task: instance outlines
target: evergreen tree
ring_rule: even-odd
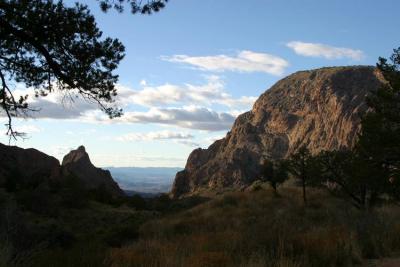
[[[355,151],[360,159],[364,162],[366,167],[369,171],[368,179],[371,186],[374,186],[389,194],[393,197],[398,198],[400,182],[400,48],[395,50],[390,59],[380,58],[377,66],[386,81],[385,85],[380,88],[370,96],[368,97],[367,102],[370,110],[362,120],[362,127],[358,142],[355,148]]]
[[[283,183],[288,179],[288,174],[287,165],[285,161],[266,161],[263,166],[263,173],[262,171],[263,180],[267,181],[271,186],[274,190],[275,194],[277,194],[277,187]]]
[[[350,151],[343,151],[323,152],[318,157],[321,180],[332,191],[345,194],[351,198],[355,206],[362,209],[368,209],[376,205],[382,196],[388,196],[398,200],[400,191],[400,70],[400,49],[395,49],[390,59],[380,58],[377,67],[385,81],[384,85],[367,97],[368,111],[362,119],[359,138],[354,148]]]
[[[121,116],[122,110],[112,104],[114,97],[117,93],[115,86],[119,76],[113,73],[124,56],[124,47],[118,39],[104,38],[93,17],[86,5],[77,3],[69,8],[63,1],[43,0],[0,0],[0,105],[8,119],[8,134],[15,137],[19,134],[12,129],[12,117],[24,115],[29,109],[26,95],[15,99],[9,82],[15,82],[24,84],[35,89],[36,96],[43,96],[56,89],[67,93],[71,91],[79,93],[83,97],[98,104],[102,110],[111,117]],[[149,14],[162,8],[168,0],[160,0],[148,1],[142,5],[142,1],[130,0],[98,0],[104,12],[113,7],[122,12],[124,4],[130,4],[133,13]]]
[[[316,179],[318,171],[316,162],[315,158],[311,155],[310,151],[303,145],[297,152],[291,155],[287,162],[287,166],[288,170],[294,177],[300,181],[302,187],[303,195],[303,200],[306,205],[307,200],[306,187],[313,184]]]
[[[387,185],[382,178],[383,177],[387,176],[383,169],[377,168],[368,161],[358,155],[356,151],[345,150],[341,151],[325,151],[320,153],[317,158],[319,173],[319,182],[331,192],[340,197],[344,196],[350,198],[354,206],[360,209],[367,209],[375,205],[380,195],[386,192]]]

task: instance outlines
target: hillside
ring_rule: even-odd
[[[208,149],[196,149],[190,155],[184,170],[177,173],[171,193],[174,198],[204,190],[219,190],[225,188],[240,188],[250,184],[260,177],[261,163],[266,160],[284,158],[297,150],[300,146],[306,146],[313,154],[323,150],[332,150],[350,147],[354,144],[360,125],[360,117],[366,110],[365,99],[369,92],[377,89],[382,83],[382,78],[375,68],[366,66],[336,67],[297,72],[279,81],[259,97],[251,111],[244,113],[237,118],[231,130],[227,133],[226,137],[213,143]]]
[[[319,267],[393,267],[399,265],[384,265],[396,260],[384,260],[382,266],[380,260],[366,260],[384,257],[390,257],[400,249],[400,237],[399,226],[400,212],[399,207],[389,205],[367,213],[357,210],[344,200],[336,198],[321,190],[310,190],[310,201],[308,206],[302,205],[300,189],[294,188],[283,188],[277,197],[270,188],[261,185],[253,190],[245,192],[226,193],[208,202],[183,212],[147,222],[140,228],[137,242],[118,248],[112,248],[107,261],[111,266],[137,267],[142,266],[184,267],[188,266],[195,267]]]

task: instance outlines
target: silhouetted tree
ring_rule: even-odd
[[[380,58],[377,67],[381,72],[386,81],[385,85],[380,88],[366,100],[371,111],[366,114],[362,121],[362,127],[358,142],[355,148],[356,152],[366,165],[375,170],[380,175],[376,179],[375,184],[379,184],[381,187],[385,187],[385,191],[392,194],[392,196],[398,198],[400,179],[400,49],[395,49],[389,61],[384,58]]]
[[[8,119],[8,134],[14,137],[20,135],[12,129],[12,117],[25,115],[29,108],[27,101],[27,96],[14,97],[9,81],[14,81],[35,89],[36,96],[43,96],[56,89],[65,92],[66,96],[71,96],[70,92],[76,92],[87,100],[97,103],[103,111],[111,117],[121,116],[122,110],[111,104],[116,93],[115,85],[119,76],[113,73],[124,56],[124,47],[118,39],[102,38],[102,33],[97,26],[94,18],[86,5],[77,3],[72,7],[67,7],[63,1],[43,0],[0,0],[0,105]],[[124,4],[130,4],[133,13],[149,14],[164,7],[166,0],[147,1],[142,5],[142,1],[130,0],[98,0],[102,9],[105,11],[113,7],[122,12]]]
[[[150,14],[153,12],[157,12],[164,8],[166,3],[169,1],[167,0],[148,0],[143,3],[143,1],[135,0],[96,0],[100,2],[100,5],[103,11],[107,11],[111,8],[115,9],[119,12],[123,12],[124,10],[125,4],[126,4],[130,5],[131,11],[133,14],[138,13],[146,14]]]
[[[287,165],[288,170],[294,177],[300,181],[302,187],[303,195],[303,200],[305,204],[307,201],[306,187],[310,185],[315,181],[315,177],[317,177],[317,166],[315,158],[311,154],[309,150],[303,145],[297,152],[293,154],[288,158]]]
[[[346,150],[342,151],[326,151],[322,152],[317,156],[320,181],[328,190],[336,195],[342,196],[343,195],[350,197],[354,206],[360,209],[367,209],[375,205],[380,195],[386,191],[388,184],[382,177],[388,176],[383,169],[377,168],[368,161],[358,155],[355,151]]]
[[[318,156],[318,160],[320,171],[321,181],[325,183],[331,191],[344,193],[350,197],[356,207],[363,209],[368,209],[376,205],[380,197],[387,196],[398,199],[400,191],[400,70],[400,49],[395,49],[393,54],[390,59],[390,63],[387,59],[380,58],[377,67],[380,71],[385,79],[386,83],[380,88],[376,92],[372,92],[367,98],[367,102],[369,110],[362,119],[361,124],[361,129],[358,140],[354,148],[350,151],[341,151],[323,152]]]
[[[283,183],[288,179],[288,170],[287,165],[285,161],[266,161],[263,165],[263,170],[262,172],[263,180],[267,181],[271,186],[274,190],[275,194],[277,194],[277,187]]]

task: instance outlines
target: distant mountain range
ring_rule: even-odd
[[[114,179],[124,191],[128,194],[133,194],[138,193],[145,196],[150,195],[168,192],[171,190],[172,184],[175,176],[177,172],[181,171],[184,168],[172,167],[107,167],[103,168],[110,171]]]

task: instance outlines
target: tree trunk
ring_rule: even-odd
[[[308,203],[307,202],[306,189],[306,180],[303,176],[302,181],[303,197],[304,204]]]
[[[274,190],[274,194],[277,195],[278,195],[277,190],[277,184],[276,183],[272,183],[272,186]]]
[[[365,210],[367,209],[367,195],[366,188],[363,184],[361,187],[360,200],[361,198],[361,208]]]

